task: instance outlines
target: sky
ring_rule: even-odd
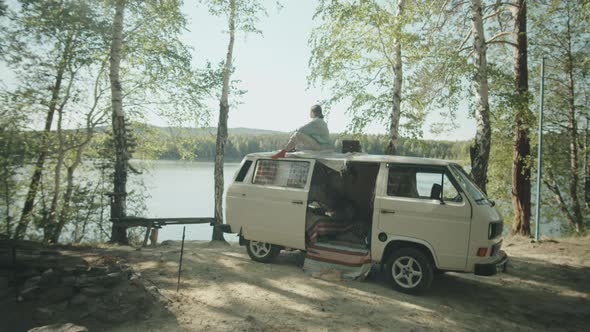
[[[317,2],[312,0],[283,0],[280,11],[276,5],[276,0],[265,0],[269,15],[261,18],[257,26],[263,35],[238,33],[235,40],[234,57],[235,71],[231,79],[241,80],[239,88],[246,90],[246,94],[240,98],[240,105],[230,108],[229,121],[229,128],[242,127],[283,131],[292,131],[309,121],[309,107],[330,96],[330,91],[314,87],[308,88],[307,77],[309,73],[308,62],[311,51],[307,42],[314,24],[313,17]],[[189,20],[188,29],[181,38],[193,48],[194,66],[201,66],[208,60],[215,64],[225,59],[229,35],[226,32],[227,21],[223,18],[216,17],[210,14],[207,9],[196,0],[186,0],[183,9]],[[464,107],[457,115],[455,121],[458,128],[449,132],[434,134],[429,131],[430,125],[441,120],[436,112],[429,114],[423,130],[424,139],[451,140],[462,140],[471,139],[475,133],[475,121],[469,117]],[[332,108],[326,119],[331,132],[344,132],[350,119],[345,113],[346,104],[339,104]],[[369,134],[381,134],[386,132],[383,124],[372,124],[364,131]],[[11,77],[4,66],[0,65],[0,73],[5,81]],[[167,125],[164,121],[152,117],[151,122],[156,125]],[[209,124],[215,126],[218,116],[213,112]]]

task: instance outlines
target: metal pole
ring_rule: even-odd
[[[181,274],[182,265],[183,255],[184,246],[185,236],[185,232],[186,226],[183,226],[183,232],[182,236],[181,249],[178,274],[177,288],[177,292],[179,291]]]
[[[540,203],[542,168],[542,134],[543,119],[544,97],[544,69],[545,57],[542,58],[541,73],[540,96],[539,125],[538,126],[538,144],[537,177],[536,200],[536,204],[535,211],[536,209],[535,220],[535,241],[539,241],[540,229]]]

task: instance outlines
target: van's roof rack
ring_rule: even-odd
[[[368,162],[379,163],[383,162],[392,163],[398,163],[422,165],[432,165],[445,166],[452,163],[456,163],[456,161],[437,159],[402,156],[382,155],[376,155],[359,152],[349,153],[339,153],[332,150],[315,151],[307,150],[293,152],[287,153],[285,159],[313,159],[337,171],[341,171],[345,169],[348,162]],[[248,153],[247,157],[256,158],[270,158],[275,152]]]

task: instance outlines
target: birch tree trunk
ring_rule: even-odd
[[[475,75],[476,99],[476,109],[475,113],[476,121],[476,130],[475,141],[470,150],[471,164],[472,168],[471,171],[476,184],[486,193],[487,173],[491,142],[491,129],[489,109],[488,94],[487,55],[487,47],[485,41],[482,13],[482,5],[481,0],[471,0],[471,10],[473,29],[473,41],[474,53]]]
[[[400,17],[403,15],[404,5],[404,0],[399,0],[397,4],[396,17],[396,36],[393,47],[393,62],[394,84],[392,94],[392,107],[390,117],[389,135],[388,142],[385,153],[389,155],[393,155],[397,154],[396,144],[399,137],[399,125],[401,114],[401,95],[403,79],[401,40],[402,26]]]
[[[41,138],[40,147],[40,151],[37,157],[23,208],[21,213],[20,219],[15,231],[14,239],[22,239],[25,235],[29,224],[31,220],[36,197],[41,179],[46,157],[47,157],[49,140],[54,115],[57,107],[63,81],[63,77],[65,70],[71,59],[72,50],[74,42],[74,33],[70,32],[67,37],[60,62],[57,68],[55,82],[51,89],[51,96],[45,121],[44,130]]]
[[[122,53],[123,39],[122,38],[125,6],[125,0],[117,0],[115,10],[115,14],[113,24],[113,32],[110,56],[110,71],[109,76],[111,88],[112,114],[112,118],[113,136],[115,148],[115,160],[114,187],[111,199],[111,218],[115,220],[121,218],[126,216],[126,196],[127,168],[128,160],[127,145],[125,125],[125,116],[122,103],[123,98],[120,77],[120,65],[122,57]],[[111,242],[126,244],[128,243],[126,228],[118,225],[116,221],[112,223],[111,236]]]
[[[58,116],[57,125],[57,135],[58,143],[56,164],[54,170],[54,184],[53,193],[48,216],[42,223],[44,231],[44,242],[52,242],[53,235],[57,221],[57,217],[59,212],[59,201],[61,194],[62,171],[67,151],[66,145],[64,141],[64,134],[62,129],[64,109],[70,97],[71,89],[75,79],[76,71],[71,69],[70,73],[68,85],[65,91],[64,96],[62,101],[57,109]]]
[[[49,214],[47,220],[44,220],[43,224],[44,232],[44,242],[50,242],[52,235],[58,211],[58,206],[61,189],[61,175],[66,151],[65,150],[65,145],[63,139],[62,123],[63,117],[63,111],[61,108],[58,112],[57,130],[58,142],[58,154],[54,172],[54,190],[50,206]]]
[[[215,162],[214,174],[215,188],[215,214],[216,224],[214,225],[212,239],[214,241],[225,241],[222,231],[219,226],[223,223],[223,203],[224,181],[224,172],[223,168],[224,164],[225,145],[227,141],[228,131],[228,121],[229,105],[228,101],[230,77],[231,73],[234,42],[235,30],[235,0],[230,0],[229,4],[230,8],[229,17],[229,32],[230,36],[223,74],[223,83],[220,104],[219,119],[217,131]]]
[[[585,204],[587,209],[590,209],[590,127],[590,115],[586,119],[586,123],[584,143],[584,190]]]
[[[575,96],[575,82],[573,68],[572,39],[570,24],[570,19],[566,20],[567,34],[567,63],[566,67],[567,73],[568,97],[567,96],[568,110],[570,149],[570,168],[571,176],[569,186],[569,192],[572,203],[573,220],[576,233],[579,234],[583,232],[583,219],[581,205],[578,196],[579,166],[579,156],[578,127],[576,115]]]
[[[514,215],[513,225],[511,230],[512,234],[530,235],[531,199],[531,184],[530,177],[531,171],[527,159],[530,155],[530,142],[528,125],[527,121],[531,120],[528,102],[528,79],[527,46],[526,0],[513,0],[512,12],[514,20],[514,29],[513,33],[515,46],[514,51],[515,99],[514,104],[515,123],[514,132],[514,147],[512,170],[512,193],[511,193]]]

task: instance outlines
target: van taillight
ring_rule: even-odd
[[[481,257],[485,257],[487,254],[487,248],[479,248],[477,254],[477,256]]]

